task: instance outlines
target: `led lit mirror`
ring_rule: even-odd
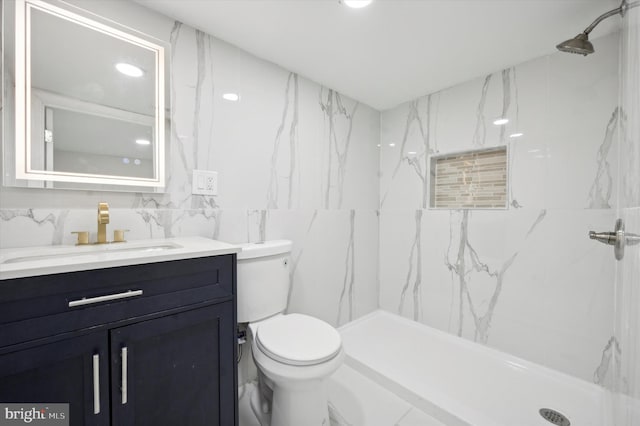
[[[4,100],[6,105],[3,122],[4,132],[3,145],[5,185],[63,188],[92,188],[154,191],[161,190],[165,183],[165,98],[165,48],[162,42],[62,2],[33,0],[3,1],[4,35]]]

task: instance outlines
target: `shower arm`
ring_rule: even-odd
[[[611,10],[605,13],[600,16],[590,25],[583,31],[583,34],[587,35],[603,20],[615,15],[619,14],[624,17],[627,10],[634,7],[640,6],[640,1],[635,1],[631,3],[628,3],[627,0],[623,0],[621,4],[618,8]]]

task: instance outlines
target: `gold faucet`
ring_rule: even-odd
[[[107,202],[100,202],[98,205],[98,215],[97,219],[98,225],[97,240],[97,244],[103,244],[108,243],[106,236],[106,226],[109,222],[109,208]]]

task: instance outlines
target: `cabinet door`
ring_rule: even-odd
[[[225,302],[131,325],[111,330],[112,423],[119,426],[133,425],[138,426],[178,425],[182,426],[215,425],[229,426],[236,424],[235,416],[237,390],[235,375],[235,325],[233,315],[233,302]]]
[[[109,408],[108,341],[107,332],[98,332],[7,354],[0,356],[0,401],[8,403],[69,403],[70,426],[92,425],[109,425]]]

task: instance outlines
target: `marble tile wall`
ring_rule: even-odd
[[[615,337],[612,341],[611,353],[615,375],[613,389],[616,393],[614,416],[616,426],[630,426],[640,424],[640,245],[626,247],[624,259],[617,264]],[[618,168],[621,178],[618,184],[619,195],[617,204],[619,215],[625,222],[627,232],[640,235],[640,8],[628,9],[623,19],[623,26],[621,38],[621,82],[620,87],[621,109]]]
[[[380,307],[409,318],[596,383],[611,383],[610,365],[613,331],[614,263],[611,248],[589,241],[588,230],[610,230],[615,218],[618,146],[616,141],[622,113],[618,105],[618,33],[594,41],[597,53],[586,57],[558,53],[517,65],[466,83],[418,98],[381,114]],[[428,210],[429,189],[427,174],[429,155],[508,145],[509,194],[507,210]],[[493,121],[502,116],[510,120],[506,126],[494,126]],[[523,133],[522,137],[510,138],[515,133]]]
[[[2,188],[0,192],[0,246],[5,248],[42,245],[73,244],[73,230],[95,230],[97,201],[109,202],[111,215],[109,229],[126,228],[128,240],[197,235],[236,243],[285,238],[294,240],[289,310],[314,315],[334,325],[339,325],[377,308],[378,212],[379,112],[329,89],[260,59],[200,31],[147,10],[132,2],[78,2],[79,5],[166,41],[171,45],[171,93],[172,97],[170,159],[166,193],[158,195],[111,192]],[[190,195],[192,169],[213,170],[219,172],[219,195],[214,197]],[[224,101],[221,96],[228,92],[240,93],[240,102]]]

